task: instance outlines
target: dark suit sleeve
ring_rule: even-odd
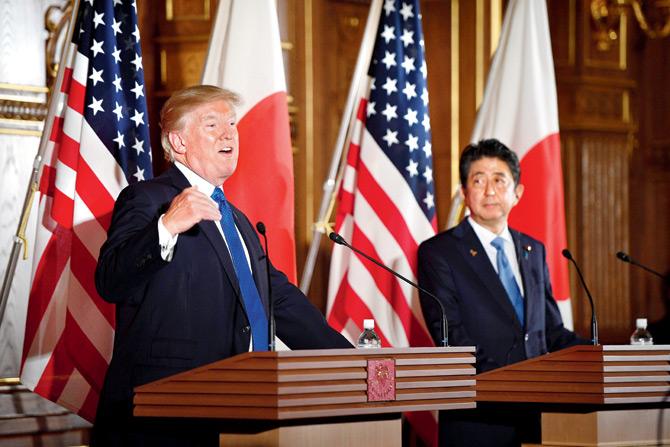
[[[271,266],[271,273],[272,291],[275,301],[275,318],[278,337],[292,349],[353,348],[345,337],[330,327],[321,313],[295,285],[291,284],[283,273]]]
[[[120,303],[132,297],[142,295],[137,293],[166,262],[161,258],[157,225],[159,214],[159,207],[140,186],[134,185],[123,189],[116,202],[107,239],[101,248],[95,275],[96,288],[101,297],[109,302]]]
[[[435,240],[431,240],[426,243],[421,244],[418,251],[418,281],[420,286],[431,292],[438,297],[444,306],[447,314],[449,346],[477,346],[476,359],[478,371],[484,371],[501,366],[482,349],[477,344],[468,333],[460,311],[459,297],[455,286],[452,270],[445,257],[441,255],[440,247]],[[435,343],[439,345],[441,337],[441,312],[438,304],[430,297],[420,292],[420,300],[424,318]]]
[[[588,340],[583,339],[579,337],[573,332],[564,327],[561,315],[553,294],[548,268],[544,254],[545,250],[543,245],[541,245],[543,253],[543,269],[545,289],[544,291],[545,303],[545,331],[547,350],[551,352],[559,350],[568,347],[581,344],[589,344]]]

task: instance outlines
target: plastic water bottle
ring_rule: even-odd
[[[381,341],[379,337],[374,330],[374,319],[364,319],[364,330],[361,334],[358,339],[357,346],[359,348],[381,348]]]
[[[636,329],[633,333],[630,338],[630,345],[653,345],[653,339],[651,333],[647,329],[647,318],[636,318]]]

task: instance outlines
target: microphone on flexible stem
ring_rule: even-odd
[[[562,250],[562,254],[565,258],[573,263],[576,269],[582,285],[588,297],[591,307],[592,314],[591,317],[591,333],[592,343],[594,346],[599,344],[598,341],[598,326],[595,307],[591,294],[582,275],[581,271],[578,265],[572,256],[571,252],[567,248]]]
[[[272,293],[270,274],[270,267],[268,247],[266,232],[266,228],[263,222],[259,221],[256,225],[256,228],[259,234],[263,236],[265,247],[265,255],[266,271],[268,291],[269,309],[269,323],[268,328],[269,344],[268,349],[273,353],[276,349],[275,342],[276,330],[274,312],[274,301]]]
[[[389,272],[400,279],[433,299],[440,307],[442,317],[441,332],[442,337],[441,344],[444,347],[448,347],[448,323],[445,309],[443,303],[432,293],[421,287],[417,284],[400,274],[363,252],[349,244],[341,235],[335,232],[330,232],[329,237],[334,243],[345,246],[368,260],[378,266]]]
[[[658,276],[662,279],[666,279],[664,275],[640,263],[632,258],[624,252],[618,251],[615,256],[620,260],[624,262],[629,263],[636,266],[641,268],[646,271]]]

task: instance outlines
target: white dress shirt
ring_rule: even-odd
[[[166,261],[171,261],[179,234],[173,236],[163,225],[163,215],[160,216],[158,223],[159,243],[161,247],[161,257]],[[198,190],[208,196],[215,203],[211,196],[214,192],[215,186],[211,184],[206,180],[201,177],[180,162],[174,161],[175,166],[181,171],[192,186],[197,186]],[[238,228],[236,227],[250,270],[253,272],[250,261],[248,250]],[[226,240],[219,220],[215,222],[215,224],[225,243]]]
[[[503,229],[500,234],[496,234],[479,224],[470,216],[468,220],[485,250],[486,253],[496,273],[498,273],[497,262],[497,249],[490,243],[497,237],[501,237],[504,242],[504,252],[507,257],[522,296],[524,298],[524,290],[514,243],[512,236],[507,225]]]

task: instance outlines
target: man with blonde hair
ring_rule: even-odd
[[[269,295],[265,255],[253,227],[244,214],[227,201],[222,187],[238,165],[239,146],[235,108],[239,101],[237,94],[214,86],[195,86],[175,93],[165,104],[161,112],[161,141],[167,157],[173,162],[165,173],[151,180],[132,185],[123,190],[117,199],[107,240],[101,249],[95,278],[98,292],[106,300],[116,304],[116,331],[113,356],[105,380],[93,433],[92,445],[219,445],[214,428],[184,421],[166,423],[162,421],[132,417],[132,391],[136,386],[250,350],[268,350],[268,310]],[[346,348],[351,346],[341,335],[328,326],[322,315],[282,273],[269,265],[278,336],[292,349]]]

